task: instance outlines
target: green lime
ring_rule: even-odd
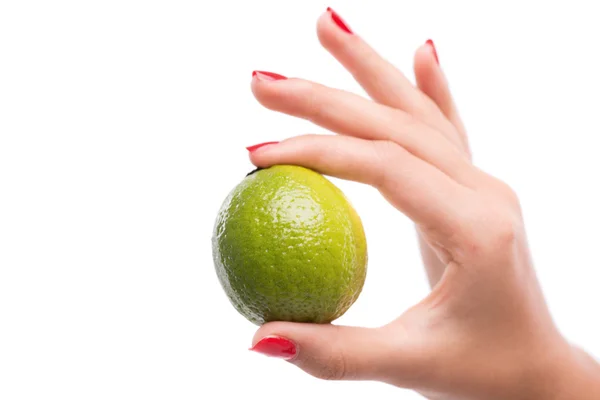
[[[271,321],[283,321],[328,323],[342,316],[357,299],[363,287],[367,268],[367,248],[365,235],[360,218],[341,190],[321,174],[304,167],[281,165],[258,170],[248,175],[229,193],[218,214],[212,238],[214,264],[219,280],[233,306],[250,321],[258,325]]]

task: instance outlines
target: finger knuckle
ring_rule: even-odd
[[[315,84],[305,81],[299,81],[296,93],[298,104],[304,103],[304,110],[305,118],[312,122],[322,119],[324,110],[322,106],[322,95]]]
[[[520,209],[520,200],[516,192],[513,188],[506,184],[503,184],[501,189],[502,193],[503,196],[508,203],[509,205],[515,209]]]
[[[373,172],[373,186],[377,188],[381,188],[385,186],[389,180],[390,174],[394,170],[393,166],[395,162],[397,162],[400,157],[399,153],[402,149],[393,142],[384,140],[384,141],[372,141],[373,159],[374,161],[371,165]]]
[[[492,182],[492,186],[491,191],[504,201],[504,203],[508,205],[513,209],[520,209],[520,201],[518,196],[516,192],[510,185],[503,181],[497,178],[491,177]]]
[[[493,260],[504,257],[510,257],[515,249],[515,245],[518,239],[520,228],[519,220],[510,212],[488,211],[479,217],[477,222],[473,224],[466,237],[466,249],[469,256],[478,259]]]
[[[502,215],[491,221],[488,225],[490,227],[486,236],[488,241],[492,246],[492,248],[498,248],[505,249],[511,247],[515,242],[517,235],[517,224],[515,218],[511,215]]]
[[[342,354],[336,354],[329,357],[322,365],[318,372],[319,379],[336,381],[345,379],[347,375],[347,367],[346,363],[345,358]]]

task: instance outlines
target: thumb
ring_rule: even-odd
[[[398,351],[396,341],[384,332],[384,328],[368,328],[350,327],[325,324],[291,323],[287,322],[272,322],[264,325],[256,332],[251,350],[270,356],[284,359],[294,364],[306,372],[320,379],[333,380],[381,380],[387,370],[395,368],[394,364],[399,357],[395,356]]]

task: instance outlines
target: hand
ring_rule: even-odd
[[[387,325],[374,329],[353,327],[275,322],[266,324],[259,329],[253,341],[254,350],[273,353],[277,345],[283,357],[318,378],[376,380],[415,390],[433,399],[554,399],[560,393],[570,393],[564,368],[581,368],[576,353],[556,329],[545,303],[531,261],[522,217],[517,196],[506,184],[472,165],[466,135],[431,42],[417,49],[415,60],[416,88],[395,68],[383,59],[358,36],[352,33],[335,13],[328,11],[318,20],[318,33],[321,43],[354,77],[374,101],[346,92],[298,79],[287,79],[272,73],[254,73],[252,89],[259,102],[269,109],[307,119],[340,135],[305,135],[252,150],[251,161],[259,168],[281,163],[301,165],[328,175],[372,185],[395,207],[413,220],[420,235],[422,251],[432,289],[428,296]]]

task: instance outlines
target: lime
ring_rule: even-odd
[[[258,325],[271,321],[283,321],[328,323],[342,316],[357,299],[364,285],[367,267],[367,248],[365,234],[360,218],[341,190],[321,174],[306,168],[297,166],[279,165],[249,173],[227,196],[217,216],[212,239],[214,263],[219,280],[227,296],[237,311],[250,321]]]

